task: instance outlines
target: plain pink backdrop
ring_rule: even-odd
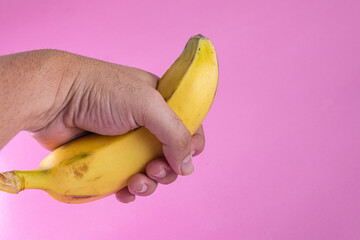
[[[181,52],[190,35],[201,33],[212,40],[218,53],[220,68],[219,89],[213,106],[204,123],[206,134],[206,150],[194,160],[196,170],[192,176],[179,178],[174,184],[159,187],[152,196],[138,199],[134,203],[126,205],[118,203],[113,196],[89,204],[71,205],[59,203],[42,191],[26,191],[16,195],[0,193],[0,240],[27,239],[127,239],[170,240],[190,239],[295,240],[360,240],[360,19],[360,5],[358,0],[314,0],[294,1],[288,0],[208,1],[159,1],[19,1],[1,0],[0,5],[0,55],[33,49],[50,48],[60,49],[104,60],[142,68],[161,76]],[[0,153],[0,170],[34,169],[48,153],[25,133],[19,133]]]

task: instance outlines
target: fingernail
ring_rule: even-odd
[[[148,190],[148,186],[145,184],[143,184],[141,190],[136,191],[139,193],[143,193],[147,191]]]
[[[163,168],[162,168],[159,173],[155,174],[154,176],[158,178],[164,178],[165,177],[167,173],[165,169]]]
[[[184,159],[182,163],[181,170],[183,175],[188,175],[192,173],[194,169],[192,162],[192,156],[191,154],[189,155]]]

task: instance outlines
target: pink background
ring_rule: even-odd
[[[56,48],[104,60],[137,67],[162,75],[180,53],[189,37],[200,32],[212,39],[218,54],[220,66],[220,79],[218,93],[212,109],[204,123],[207,142],[205,152],[194,160],[196,170],[192,176],[179,178],[173,185],[159,187],[154,194],[128,205],[121,204],[112,196],[96,202],[82,205],[68,205],[57,202],[41,191],[27,191],[17,195],[0,193],[0,239],[170,239],[174,240],[187,239],[315,240],[360,239],[360,44],[360,5],[358,0],[316,0],[294,1],[284,0],[208,1],[104,1],[18,1],[2,0],[0,4],[0,54],[43,48]],[[25,133],[20,133],[0,153],[0,170],[34,169],[48,153]]]

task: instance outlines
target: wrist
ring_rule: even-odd
[[[28,91],[24,92],[24,97],[27,97],[27,109],[23,114],[24,121],[23,123],[22,130],[33,131],[37,131],[48,125],[60,113],[72,96],[72,88],[80,68],[78,62],[74,59],[75,55],[70,54],[66,52],[55,50],[39,50],[30,52],[29,53],[35,60],[36,58],[35,64],[31,64],[31,68],[28,69],[28,73],[27,80],[25,84]]]

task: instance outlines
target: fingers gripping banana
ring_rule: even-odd
[[[104,136],[93,134],[77,139],[60,147],[48,155],[41,163],[37,169],[28,171],[13,171],[0,173],[0,190],[12,193],[17,193],[26,189],[40,189],[45,191],[56,200],[67,203],[83,203],[97,200],[112,194],[126,186],[128,180],[132,175],[144,171],[147,163],[153,159],[162,155],[162,144],[146,129],[142,127],[119,136]],[[218,65],[216,53],[210,40],[200,35],[191,37],[180,56],[159,81],[157,89],[169,105],[192,134],[198,129],[208,112],[214,99],[218,83]]]

